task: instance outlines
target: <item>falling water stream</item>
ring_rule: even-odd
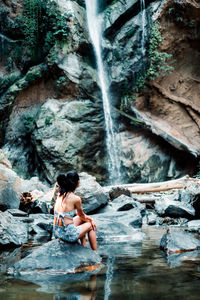
[[[118,148],[115,135],[113,121],[111,115],[111,111],[108,92],[108,87],[107,85],[108,79],[105,72],[103,64],[101,47],[102,41],[102,28],[103,20],[102,16],[98,12],[98,0],[86,0],[86,5],[87,19],[89,31],[90,36],[92,41],[96,56],[97,64],[99,79],[102,95],[104,114],[105,119],[106,137],[106,141],[108,160],[109,183],[116,184],[122,182],[120,170],[120,160],[118,154]]]
[[[145,38],[146,34],[145,30],[146,20],[146,15],[145,4],[145,0],[140,0],[140,5],[142,17],[142,38],[141,42],[142,52],[143,58],[145,55],[146,50],[145,47]]]

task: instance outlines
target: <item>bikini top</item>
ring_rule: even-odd
[[[63,218],[66,217],[70,219],[72,219],[76,214],[76,209],[73,210],[68,212],[56,212],[58,211],[54,210],[54,216],[57,218],[56,225],[58,225],[59,218],[61,218],[61,220],[64,226],[65,226]]]

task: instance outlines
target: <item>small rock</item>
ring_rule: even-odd
[[[149,211],[147,214],[147,224],[150,225],[155,225],[157,221],[157,217],[159,217],[153,212]]]
[[[187,224],[188,228],[187,229],[188,231],[197,232],[200,230],[200,220],[191,220],[193,221],[189,221]]]
[[[25,212],[21,210],[17,209],[8,209],[7,212],[8,212],[12,215],[16,217],[23,217],[28,216],[28,213]]]
[[[160,246],[161,249],[168,253],[177,253],[187,251],[191,251],[195,250],[200,249],[200,241],[192,236],[190,233],[185,232],[182,230],[177,230],[173,229],[175,230],[169,230],[166,234],[165,233],[161,239]]]

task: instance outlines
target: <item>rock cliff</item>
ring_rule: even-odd
[[[84,1],[67,0],[47,1],[41,9],[40,21],[44,26],[39,29],[38,53],[28,44],[26,27],[27,21],[25,11],[30,8],[19,0],[14,2],[0,1],[0,18],[1,22],[0,33],[1,44],[0,81],[0,110],[1,114],[0,143],[17,172],[24,177],[36,175],[50,183],[54,182],[57,172],[63,172],[74,167],[79,171],[86,171],[96,176],[101,183],[107,180],[106,167],[106,153],[103,109],[94,54],[87,27],[86,14]],[[109,1],[101,1],[100,12],[104,18],[103,47],[103,55],[109,80],[110,100],[114,107],[121,109],[121,113],[113,111],[113,118],[116,124],[117,140],[120,150],[121,170],[126,182],[139,181],[143,182],[164,180],[174,177],[178,177],[187,173],[191,175],[195,173],[200,151],[199,146],[199,88],[200,78],[198,65],[200,53],[199,45],[200,7],[198,1],[192,0],[181,1],[171,0],[153,1],[145,0],[145,11],[141,11],[140,0]],[[134,116],[141,121],[142,126],[138,127],[133,121]],[[37,9],[37,0],[32,0]],[[152,51],[153,41],[157,43]],[[35,16],[31,11],[34,20]]]

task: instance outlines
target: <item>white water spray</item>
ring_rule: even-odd
[[[147,22],[146,17],[145,1],[146,0],[140,0],[140,5],[142,17],[142,38],[141,42],[142,52],[143,58],[145,55],[146,50],[145,47],[145,40],[146,32],[145,30],[146,20]]]
[[[103,65],[102,54],[101,50],[102,36],[102,20],[103,22],[102,16],[98,14],[98,0],[86,0],[86,5],[87,19],[90,36],[94,47],[97,63],[98,72],[100,84],[102,95],[104,114],[105,119],[106,137],[106,141],[108,160],[108,165],[109,179],[110,183],[116,184],[121,182],[120,165],[120,160],[118,156],[118,149],[114,132],[110,106],[108,94],[108,89],[107,85],[108,79],[105,73]]]

